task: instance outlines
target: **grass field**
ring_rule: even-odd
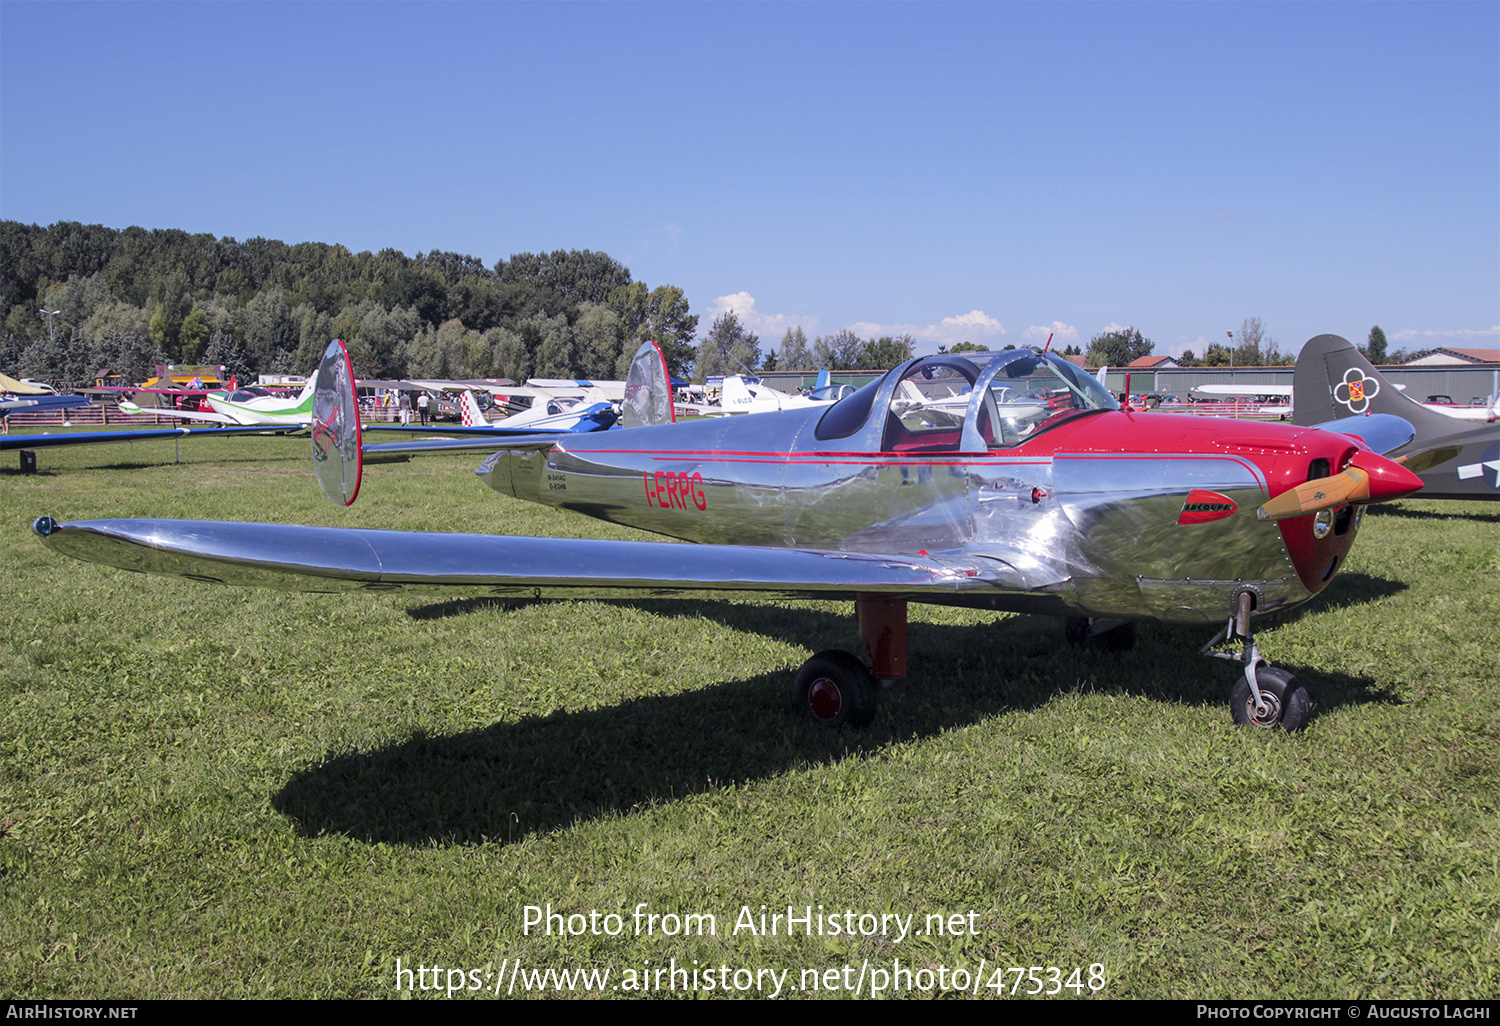
[[[221,588],[79,564],[48,552],[30,535],[30,520],[141,516],[628,538],[645,536],[499,497],[474,479],[472,454],[371,469],[357,507],[335,509],[314,486],[303,439],[248,439],[168,442],[39,451],[40,475],[0,471],[5,586],[0,603],[0,997],[423,997],[473,985],[521,996],[536,973],[551,996],[562,972],[610,973],[561,993],[770,994],[892,994],[1058,990],[1061,997],[1468,998],[1500,994],[1500,658],[1500,507],[1410,500],[1370,512],[1345,571],[1324,595],[1259,633],[1264,652],[1309,687],[1312,724],[1296,737],[1234,729],[1226,704],[1233,667],[1196,654],[1212,630],[1144,626],[1136,649],[1121,656],[1067,648],[1059,621],[912,606],[912,680],[886,691],[873,729],[827,733],[803,724],[788,707],[790,676],[811,651],[858,644],[847,603],[501,602],[364,593],[340,598]],[[759,931],[764,914],[810,908],[823,933]],[[575,917],[526,927],[527,906]]]

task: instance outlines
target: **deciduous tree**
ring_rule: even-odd
[[[914,354],[915,339],[911,335],[907,334],[896,338],[886,336],[867,342],[862,349],[858,361],[860,369],[889,369],[911,358]]]
[[[715,320],[708,334],[699,345],[695,362],[695,374],[700,381],[710,376],[752,372],[759,367],[761,358],[758,335],[745,330],[734,311],[726,311]]]
[[[1122,367],[1137,359],[1151,354],[1155,344],[1133,326],[1102,333],[1091,339],[1086,356],[1087,365],[1093,367],[1105,366]]]
[[[818,369],[825,368],[836,371],[854,369],[859,365],[861,353],[865,345],[865,341],[849,329],[842,329],[834,334],[816,338],[813,344],[814,361]]]
[[[804,330],[798,326],[786,330],[777,352],[777,369],[785,371],[810,371],[816,369]]]

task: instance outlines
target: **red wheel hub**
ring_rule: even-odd
[[[839,715],[843,703],[841,691],[835,682],[825,676],[813,681],[808,691],[808,703],[813,714],[818,720],[831,721]]]

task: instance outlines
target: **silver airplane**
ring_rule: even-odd
[[[877,686],[907,676],[907,603],[923,602],[1064,617],[1068,639],[1122,648],[1134,642],[1135,620],[1224,625],[1203,652],[1239,663],[1230,704],[1236,722],[1296,731],[1310,715],[1308,693],[1289,673],[1269,666],[1254,641],[1253,622],[1312,598],[1334,578],[1354,541],[1365,504],[1406,496],[1422,484],[1410,469],[1380,455],[1410,441],[1411,426],[1395,417],[1361,418],[1358,437],[1324,429],[1123,411],[1097,381],[1059,357],[1028,349],[912,359],[832,406],[673,425],[671,388],[660,353],[649,343],[638,352],[627,383],[621,431],[500,440],[476,472],[486,485],[506,494],[700,544],[350,530],[260,524],[150,520],[36,521],[35,532],[56,552],[116,566],[213,582],[315,591],[424,590],[541,597],[665,597],[727,592],[769,597],[853,599],[869,665],[846,651],[824,651],[809,658],[795,677],[795,702],[814,721],[832,726],[869,724],[875,715]],[[315,472],[328,495],[347,505],[358,493],[362,461],[352,370],[340,344],[329,345],[317,378],[313,442]]]

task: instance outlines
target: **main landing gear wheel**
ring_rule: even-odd
[[[874,680],[862,662],[850,653],[838,650],[827,650],[814,655],[800,668],[795,681],[794,700],[800,710],[818,724],[833,727],[848,725],[858,727],[868,726],[873,720],[876,708],[876,689]]]
[[[1135,620],[1094,620],[1084,617],[1067,617],[1065,621],[1065,635],[1068,642],[1073,646],[1093,645],[1112,652],[1128,651],[1134,647],[1137,635]],[[1097,629],[1102,625],[1107,628],[1103,630]]]
[[[1306,690],[1289,672],[1261,665],[1256,668],[1256,684],[1261,694],[1263,705],[1258,709],[1248,681],[1242,674],[1232,690],[1230,710],[1237,725],[1250,725],[1266,729],[1279,727],[1288,732],[1295,732],[1305,726],[1310,714],[1310,701]]]

